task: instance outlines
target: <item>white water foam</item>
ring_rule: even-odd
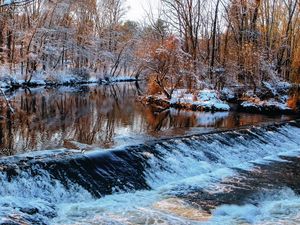
[[[91,200],[93,199],[90,193],[77,185],[71,184],[69,190],[58,181],[52,179],[46,171],[41,170],[41,175],[33,177],[29,173],[22,172],[16,177],[11,180],[9,180],[6,174],[0,173],[0,223],[9,222],[13,217],[13,221],[17,221],[23,224],[41,223],[49,220],[49,217],[55,217],[57,213],[57,204],[66,203],[70,203]]]
[[[290,189],[286,188],[259,196],[255,199],[258,204],[248,204],[239,206],[237,205],[224,205],[219,207],[213,211],[213,215],[211,221],[204,223],[208,225],[219,224],[227,225],[244,224],[273,225],[273,224],[280,225],[285,225],[300,224],[300,196],[296,194]]]
[[[183,217],[175,213],[162,211],[154,206],[176,194],[183,194],[199,187],[209,189],[217,186],[220,181],[236,174],[234,168],[239,168],[251,170],[254,162],[266,164],[272,161],[282,160],[279,156],[300,156],[300,129],[289,125],[280,127],[277,131],[260,132],[254,132],[252,138],[237,132],[235,138],[224,134],[212,134],[199,138],[195,137],[164,142],[155,146],[156,150],[160,153],[159,157],[149,153],[144,155],[148,160],[149,166],[145,172],[147,182],[153,190],[149,191],[138,191],[130,193],[113,194],[97,200],[82,188],[72,184],[70,189],[66,189],[62,184],[52,179],[46,171],[42,176],[32,177],[27,174],[22,174],[10,181],[2,174],[0,180],[1,184],[0,189],[0,209],[2,217],[19,212],[21,208],[38,208],[40,214],[33,215],[43,222],[48,213],[57,213],[56,217],[48,223],[53,224],[196,224],[203,223],[203,221],[195,221],[188,217]],[[212,219],[207,223],[216,224],[223,220],[230,222],[264,223],[271,218],[276,219],[275,214],[268,212],[271,196],[261,200],[262,204],[258,206],[251,205],[237,206],[222,206],[214,211]],[[282,191],[290,196],[290,201],[284,202],[286,209],[298,197],[289,191]],[[262,217],[263,212],[270,214],[266,218]],[[177,207],[178,202],[173,204]]]

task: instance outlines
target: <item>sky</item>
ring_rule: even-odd
[[[159,4],[159,0],[126,0],[126,3],[129,8],[129,9],[125,17],[125,19],[130,20],[141,22],[144,22],[146,18],[146,11],[150,9],[150,8],[157,9]],[[151,4],[151,8],[150,6]]]

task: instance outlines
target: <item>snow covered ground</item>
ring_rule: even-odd
[[[167,105],[172,108],[184,109],[196,111],[230,111],[230,106],[219,98],[219,94],[216,90],[212,90],[206,89],[192,93],[185,89],[178,89],[173,92],[171,99],[168,99],[162,95],[156,96],[150,96],[147,100],[148,102],[153,101],[157,104],[160,102],[165,105]]]
[[[35,86],[58,85],[66,85],[83,84],[100,83],[107,84],[119,82],[123,82],[136,81],[136,78],[128,76],[119,76],[108,78],[101,74],[90,73],[84,70],[72,71],[68,70],[64,71],[60,71],[40,72],[34,74],[30,80],[30,82],[26,82],[26,79],[17,71],[12,77],[6,68],[0,68],[0,88],[8,88],[24,86]]]
[[[261,100],[261,99],[257,97],[255,98],[249,98],[241,103],[241,106],[244,110],[256,112],[265,112],[269,111],[270,112],[282,112],[289,113],[293,111],[293,109],[289,107],[287,101],[279,100],[273,98],[266,100]]]
[[[291,107],[292,104],[290,103],[291,99],[291,95],[290,93],[292,88],[293,88],[292,84],[285,82],[280,82],[276,84],[271,84],[267,82],[264,82],[261,88],[255,93],[250,91],[246,92],[242,98],[240,98],[241,103],[240,104],[241,109],[247,111],[253,112],[276,113],[291,113],[297,109]]]
[[[184,89],[175,90],[170,101],[171,105],[182,104],[187,104],[192,106],[190,107],[197,107],[197,109],[209,110],[218,111],[226,111],[230,110],[230,108],[228,104],[224,102],[219,99],[219,95],[217,91],[205,89],[194,94],[188,92],[188,91]]]

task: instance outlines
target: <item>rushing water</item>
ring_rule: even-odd
[[[180,136],[188,134],[196,134],[220,128],[235,128],[240,126],[256,124],[264,122],[280,121],[290,119],[290,117],[285,116],[271,117],[260,115],[231,112],[220,112],[216,113],[202,112],[188,112],[173,110],[168,110],[161,112],[152,107],[144,105],[136,100],[143,91],[133,83],[108,86],[84,86],[75,88],[65,87],[48,89],[42,88],[23,90],[8,93],[15,109],[15,114],[11,115],[3,109],[0,113],[5,119],[0,120],[0,155],[13,155],[35,150],[44,150],[62,148],[66,139],[89,145],[93,148],[109,148],[124,145],[141,143],[146,139]]]
[[[84,153],[62,150],[39,152],[10,157],[3,157],[0,161],[0,219],[0,223],[35,224],[181,224],[300,224],[300,179],[299,174],[300,156],[300,121],[277,125],[273,125],[185,137],[146,142],[135,146],[129,146],[109,151],[95,151]]]

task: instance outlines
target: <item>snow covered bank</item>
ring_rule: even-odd
[[[261,100],[260,98],[256,97],[250,97],[252,98],[248,98],[242,99],[241,105],[240,103],[239,107],[244,111],[257,113],[261,112],[262,113],[285,113],[289,114],[294,112],[294,110],[288,106],[288,101],[286,100],[280,99],[276,99],[272,98],[267,100]]]
[[[204,89],[204,90],[192,93],[185,89],[178,89],[173,92],[171,99],[169,99],[161,95],[155,96],[149,96],[145,99],[148,104],[154,104],[165,108],[169,108],[184,109],[196,111],[230,111],[230,106],[219,98],[219,94],[217,91],[213,90]]]
[[[77,68],[61,70],[45,71],[37,71],[26,77],[18,68],[13,73],[6,67],[2,66],[0,69],[0,88],[13,88],[26,87],[49,86],[69,86],[85,84],[91,84],[95,83],[104,84],[109,84],[119,82],[130,82],[137,81],[136,77],[128,76],[116,76],[112,77],[105,74],[97,73],[92,71],[88,68]]]
[[[100,79],[100,83],[111,84],[111,83],[124,82],[133,82],[138,81],[140,80],[134,77],[126,76],[120,76],[116,77],[106,78]]]
[[[291,114],[299,112],[300,107],[300,86],[297,84],[292,84],[287,82],[283,82],[273,83],[263,82],[261,86],[256,89],[255,91],[251,90],[247,87],[243,87],[237,86],[228,88],[224,88],[220,93],[220,99],[227,102],[233,103],[238,105],[238,110],[240,111],[253,113],[274,114]]]
[[[281,113],[288,114],[297,112],[299,109],[297,105],[299,104],[299,87],[286,82],[280,82],[276,84],[272,84],[264,82],[258,91],[255,93],[249,91],[244,94],[239,100],[239,106],[241,110],[250,112],[259,113],[266,113],[270,114],[277,113]]]
[[[81,79],[75,76],[69,74],[62,76],[61,77],[58,73],[57,75],[46,77],[43,79],[34,78],[29,81],[29,82],[22,79],[5,78],[5,79],[0,78],[0,88],[7,89],[23,87],[27,87],[48,86],[69,86],[87,84],[109,84],[121,82],[133,82],[138,81],[137,79],[129,77],[122,77],[118,78],[118,77],[111,79],[99,79],[95,77],[91,77],[87,79]]]

